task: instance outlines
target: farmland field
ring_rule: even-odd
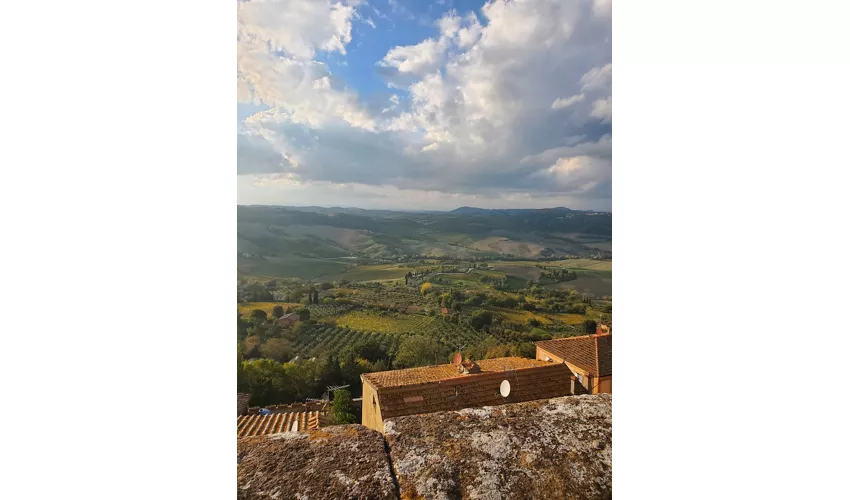
[[[530,311],[516,309],[492,308],[493,313],[501,317],[506,320],[516,323],[524,323],[532,319],[536,319],[545,325],[553,323],[552,321],[544,316]]]
[[[598,296],[610,296],[612,293],[612,284],[611,271],[599,271],[577,270],[578,279],[548,285],[544,285],[544,289],[561,290],[573,290],[584,293],[591,293]]]
[[[469,288],[484,288],[488,286],[479,282],[480,275],[473,273],[439,273],[435,275],[443,280],[444,284],[448,281],[448,284],[457,283]]]
[[[525,258],[533,258],[539,256],[544,247],[536,243],[528,241],[520,241],[514,240],[504,237],[491,237],[477,241],[471,244],[470,247],[479,251],[508,254],[513,254]]]
[[[535,280],[539,278],[543,271],[539,268],[532,266],[505,265],[501,266],[497,266],[496,270],[500,271],[509,276],[513,276],[525,280]]]
[[[272,278],[293,277],[304,279],[320,278],[324,275],[343,272],[353,264],[341,260],[328,259],[319,259],[290,255],[285,256],[273,256],[254,258],[238,257],[237,262],[237,270],[240,275],[258,275]]]
[[[372,314],[360,311],[352,311],[336,319],[337,325],[363,331],[372,332],[395,334],[419,333],[427,329],[437,318],[422,315],[400,314],[390,314],[386,315]]]
[[[247,317],[253,309],[260,309],[266,312],[270,317],[272,314],[273,308],[278,305],[282,306],[284,308],[301,307],[301,304],[280,302],[248,302],[246,303],[238,303],[238,311],[245,317]]]
[[[541,261],[498,261],[498,260],[487,262],[498,270],[501,270],[505,267],[514,267],[535,268],[536,266],[553,267],[560,267],[570,269],[607,270],[612,270],[612,260],[580,259],[565,259],[563,260]]]
[[[354,282],[401,279],[409,272],[413,271],[413,267],[400,266],[397,264],[393,264],[383,265],[371,265],[357,266],[347,270],[333,274],[320,277],[320,281],[334,281],[343,279]]]
[[[389,353],[394,354],[400,340],[400,334],[386,334],[365,332],[339,326],[314,325],[301,331],[293,344],[293,349],[296,355],[303,358],[318,356],[326,352],[341,352],[346,346],[367,338],[377,338],[383,349]]]
[[[566,324],[579,324],[589,317],[586,315],[566,313],[545,313],[545,316],[550,319],[557,320],[561,321]]]
[[[306,306],[310,312],[310,318],[316,320],[328,318],[343,313],[352,307],[348,305],[315,304]]]

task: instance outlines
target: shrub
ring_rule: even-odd
[[[589,319],[583,320],[582,327],[586,334],[592,334],[596,333],[597,325],[596,321]]]
[[[470,320],[470,325],[477,330],[481,330],[485,326],[492,324],[493,316],[492,312],[488,311],[476,311],[472,316]]]
[[[338,390],[334,392],[333,398],[333,402],[331,406],[331,416],[335,424],[348,424],[357,423],[356,413],[350,392],[346,390]]]

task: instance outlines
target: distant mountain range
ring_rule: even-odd
[[[536,212],[571,212],[596,213],[596,211],[588,210],[575,210],[564,207],[559,207],[536,209],[487,209],[464,206],[447,212],[449,213],[461,215],[496,215],[500,214],[505,215],[519,215]]]
[[[285,206],[263,205],[241,205],[243,206],[277,208],[289,210],[327,214],[340,213],[389,216],[401,214],[443,214],[466,215],[520,215],[538,212],[559,213],[566,213],[570,212],[579,213],[609,213],[609,212],[589,210],[577,210],[564,207],[516,209],[509,208],[501,209],[489,209],[465,206],[448,211],[432,210],[399,210],[377,209],[365,209],[354,207],[331,207],[309,206]]]
[[[577,211],[561,207],[546,209],[485,209],[464,206],[451,211],[433,212],[408,212],[335,207],[237,206],[237,250],[239,254],[239,270],[246,274],[272,276],[329,275],[351,266],[356,261],[401,262],[411,258],[435,257],[461,259],[497,259],[501,258],[548,259],[570,256],[611,258],[611,217],[610,213]]]

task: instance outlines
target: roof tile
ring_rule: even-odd
[[[564,364],[515,357],[484,360],[477,362],[482,372],[468,375],[459,373],[453,365],[446,365],[364,374],[362,378],[376,388],[382,417],[387,418],[438,411],[457,410],[470,407],[489,406],[570,395],[572,372]],[[499,391],[500,384],[507,379],[512,386],[508,397],[502,397]]]
[[[601,377],[612,375],[612,335],[591,334],[583,336],[563,338],[536,342],[538,347],[576,366],[589,373]]]
[[[304,432],[320,428],[320,413],[317,411],[296,412],[280,413],[268,415],[255,415],[239,416],[237,424],[237,438],[251,437],[277,433],[295,431]]]

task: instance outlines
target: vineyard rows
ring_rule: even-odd
[[[383,333],[339,326],[333,326],[317,324],[301,332],[292,344],[295,354],[303,359],[315,357],[327,352],[340,353],[348,346],[366,338],[378,339],[383,350],[393,357],[397,351],[399,344],[405,335],[421,335],[430,337],[453,350],[463,346],[471,346],[483,340],[489,335],[496,337],[500,342],[508,343],[512,341],[507,335],[477,331],[467,325],[460,324],[456,325],[437,318],[427,318],[432,320],[420,328],[404,332]]]
[[[318,320],[327,318],[344,313],[349,310],[353,306],[342,304],[315,304],[307,306],[309,310],[311,319]]]
[[[392,355],[396,352],[401,338],[400,334],[391,335],[365,332],[343,327],[328,326],[318,324],[304,331],[293,341],[293,348],[296,355],[302,358],[310,358],[328,352],[340,353],[348,346],[366,338],[377,338],[385,351]]]
[[[399,314],[393,315],[383,315],[358,311],[352,311],[336,319],[338,325],[364,331],[392,334],[420,333],[426,331],[431,323],[437,320],[432,316]]]

